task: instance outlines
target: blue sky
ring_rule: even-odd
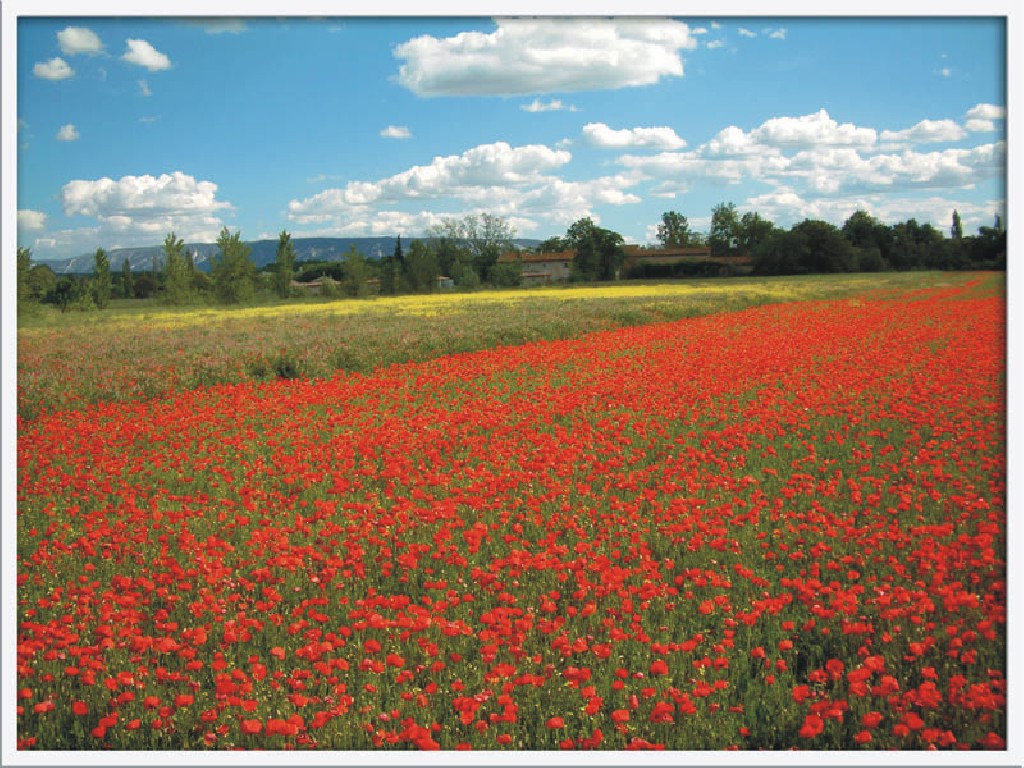
[[[572,222],[586,215],[632,242],[650,242],[663,211],[680,211],[698,231],[707,228],[712,207],[727,200],[787,227],[809,217],[840,224],[859,208],[889,223],[913,217],[948,231],[952,210],[958,208],[968,232],[1006,212],[1006,56],[1003,20],[978,18],[621,18],[528,19],[474,18],[185,19],[20,17],[17,28],[17,243],[32,248],[34,259],[62,258],[115,247],[159,244],[171,229],[188,241],[213,241],[224,226],[248,239],[275,238],[283,228],[296,236],[419,235],[445,217],[488,212],[508,218],[521,238],[562,235]]]

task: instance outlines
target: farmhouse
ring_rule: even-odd
[[[713,257],[709,247],[687,247],[650,249],[635,245],[625,245],[623,249],[625,258],[619,277],[670,277],[688,274],[726,274],[747,269],[752,262],[749,256],[723,256]],[[498,259],[498,263],[522,263],[522,283],[526,285],[567,282],[570,277],[575,250],[550,253],[505,252]]]
[[[623,247],[626,255],[622,271],[622,276],[633,277],[669,277],[699,274],[707,275],[712,274],[726,275],[748,271],[753,259],[748,256],[713,256],[709,247],[682,247],[651,249],[645,249],[635,245],[628,245]]]
[[[293,292],[302,295],[311,295],[318,296],[322,294],[322,289],[323,285],[321,280],[316,280],[303,282],[292,280],[290,286]]]
[[[571,250],[554,253],[507,252],[499,255],[498,263],[511,263],[520,262],[522,266],[522,280],[525,285],[541,284],[568,281],[575,252]]]

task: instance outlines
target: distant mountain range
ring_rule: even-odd
[[[396,237],[363,237],[359,238],[296,238],[292,240],[297,262],[316,261],[340,261],[351,246],[368,258],[375,259],[395,253]],[[148,271],[163,263],[163,245],[145,247],[112,249],[106,252],[113,270],[120,270],[127,258],[133,271]],[[59,260],[40,260],[36,263],[48,265],[56,274],[90,274],[94,269],[94,254],[90,254]],[[216,243],[186,243],[185,252],[192,255],[197,269],[210,272],[212,259],[219,253]],[[249,258],[260,268],[275,261],[278,239],[245,242],[252,250]],[[542,241],[530,239],[518,239],[513,242],[520,248],[534,247]],[[407,248],[414,238],[403,241],[403,248]]]

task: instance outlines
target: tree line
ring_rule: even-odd
[[[959,211],[953,211],[948,238],[932,224],[920,224],[913,218],[889,226],[863,210],[856,211],[839,227],[821,220],[807,219],[788,229],[782,228],[755,212],[738,213],[733,203],[722,203],[713,208],[709,231],[705,234],[691,230],[685,216],[674,211],[664,213],[656,236],[664,247],[708,246],[712,256],[745,256],[751,258],[754,273],[766,275],[925,269],[949,270],[1006,268],[1006,230],[997,214],[992,226],[981,226],[976,235],[965,235]]]
[[[263,294],[287,299],[296,293],[294,284],[318,280],[326,297],[427,292],[438,290],[442,276],[453,289],[472,290],[482,286],[511,288],[522,283],[522,264],[517,260],[498,260],[503,253],[515,253],[515,231],[506,218],[486,214],[445,218],[405,248],[399,235],[393,253],[371,260],[351,246],[340,262],[297,262],[290,233],[281,231],[274,261],[258,271],[239,232],[221,231],[209,273],[197,269],[182,240],[171,231],[163,242],[161,262],[152,270],[133,270],[126,259],[115,273],[103,248],[96,249],[91,276],[56,275],[48,265],[32,263],[30,249],[17,248],[17,292],[19,312],[42,302],[58,306],[62,311],[104,309],[113,298],[153,298],[173,306],[210,300],[222,303],[248,303]],[[839,227],[824,221],[807,219],[786,230],[755,212],[739,213],[732,202],[715,205],[707,233],[692,230],[686,216],[676,211],[663,212],[656,238],[662,248],[705,247],[713,257],[747,257],[755,274],[770,275],[924,269],[1006,269],[1006,231],[999,217],[973,235],[965,235],[959,213],[954,210],[948,238],[931,224],[919,224],[914,218],[888,226],[862,209],[855,212]],[[545,253],[572,251],[571,281],[606,281],[630,276],[621,274],[625,259],[625,238],[585,217],[571,224],[564,235],[544,239],[534,250]]]

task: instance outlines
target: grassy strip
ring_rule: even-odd
[[[847,275],[635,283],[333,301],[299,301],[240,308],[193,307],[182,309],[130,302],[116,303],[108,312],[87,314],[43,311],[28,318],[18,332],[18,406],[20,418],[28,422],[47,412],[71,410],[98,403],[135,401],[211,385],[278,378],[326,378],[338,370],[366,373],[389,365],[533,341],[575,338],[594,331],[738,310],[765,303],[850,297],[863,294],[960,284],[971,275],[939,273],[899,273],[880,275]]]

